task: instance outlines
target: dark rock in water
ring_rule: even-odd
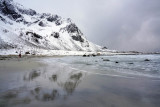
[[[103,59],[103,61],[111,61],[108,59]]]
[[[97,60],[94,62],[99,62]]]
[[[145,59],[144,61],[151,61],[149,59]]]
[[[119,63],[117,60],[115,63]]]
[[[135,64],[131,62],[129,63],[127,64]]]

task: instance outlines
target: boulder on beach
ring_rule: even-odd
[[[91,55],[94,57],[97,55],[93,54]]]
[[[26,54],[26,55],[31,53],[28,51],[24,53]]]
[[[84,57],[86,57],[85,53],[83,56]]]
[[[145,59],[144,61],[151,61],[149,59]]]
[[[133,62],[129,62],[131,63],[127,63],[130,64],[135,64]]]

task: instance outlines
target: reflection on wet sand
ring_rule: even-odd
[[[50,79],[52,81],[56,82],[57,80],[57,75],[55,74],[54,73]]]
[[[46,101],[53,100],[59,95],[57,90],[53,90],[51,94],[47,93],[43,94],[43,100]]]
[[[58,98],[59,94],[57,90],[55,89],[51,90],[48,92],[44,92],[44,90],[42,88],[39,87],[35,88],[35,89],[30,91],[32,95],[33,96],[34,96],[36,100],[41,101],[49,101],[54,100],[57,96]]]
[[[18,81],[20,81],[24,84],[23,88],[21,87],[17,87],[17,88],[12,90],[12,89],[2,95],[0,95],[0,107],[3,106],[9,106],[13,105],[15,106],[21,104],[29,104],[33,102],[34,101],[45,101],[45,102],[49,101],[53,101],[56,99],[60,98],[64,99],[63,98],[67,99],[68,96],[72,94],[78,85],[81,81],[84,76],[82,72],[72,70],[69,68],[66,68],[62,66],[58,69],[53,71],[52,66],[48,66],[40,69],[36,69],[32,70],[29,72],[24,73],[24,75],[21,75],[23,79]]]
[[[15,91],[10,91],[6,93],[3,95],[4,100],[5,99],[9,99],[16,98],[18,93]]]
[[[80,82],[80,78],[82,77],[82,73],[76,73],[78,74],[74,74],[70,76],[69,80],[65,82],[64,86],[63,86],[66,91],[68,94],[72,94],[73,92]]]
[[[25,96],[23,98],[19,97],[20,93],[21,92],[17,92],[20,90],[16,89],[18,90],[13,90],[3,93],[0,97],[0,107],[7,107],[12,105],[12,106],[20,104],[28,104],[32,101],[31,100],[29,97]]]
[[[31,71],[29,74],[24,75],[24,80],[28,80],[31,81],[36,78],[40,76],[41,73],[36,70]]]
[[[46,62],[46,64],[37,65],[34,58],[29,64],[28,61],[23,61],[24,65],[28,64],[28,66],[24,68],[21,65],[22,62],[17,62],[17,64],[13,61],[9,63],[8,62],[4,63],[9,67],[3,68],[0,67],[0,107],[85,107],[131,107],[159,107],[160,103],[160,93],[159,95],[160,89],[160,80],[156,78],[152,78],[137,76],[132,76],[135,78],[125,78],[122,76],[112,76],[110,72],[115,71],[120,72],[116,67],[117,70],[108,68],[103,67],[108,65],[110,63],[99,63],[103,65],[103,66],[100,66],[104,69],[100,69],[97,65],[98,63],[92,66],[85,66],[87,65],[82,63],[78,64],[73,64],[75,63],[68,64],[68,58],[71,61],[75,61],[79,62],[79,61],[83,60],[82,57],[71,57],[64,59],[67,63],[63,63],[63,61],[58,62],[55,58],[43,58],[43,60],[37,59],[35,60],[40,60],[40,62]],[[11,64],[16,69],[11,69]],[[94,62],[91,58],[89,63]],[[86,71],[77,70],[82,68]],[[100,57],[96,57],[96,61]],[[34,64],[38,66],[30,66]],[[106,74],[110,75],[103,75],[102,73]],[[1,66],[4,65],[0,63]],[[20,67],[20,69],[17,68]],[[127,71],[130,72],[130,70]]]

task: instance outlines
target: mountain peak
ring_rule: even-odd
[[[96,51],[100,49],[100,47],[90,42],[86,39],[81,31],[76,24],[72,22],[70,18],[66,19],[63,18],[57,15],[53,15],[49,13],[38,13],[34,10],[30,9],[27,9],[21,5],[13,2],[12,0],[1,0],[0,5],[0,34],[3,36],[0,36],[0,41],[4,41],[3,42],[3,47],[5,43],[7,47],[9,45],[15,49],[24,49],[32,50],[39,49],[60,50],[81,51]],[[0,49],[3,48],[1,44]]]

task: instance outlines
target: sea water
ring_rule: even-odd
[[[160,78],[160,55],[114,55],[112,56],[107,56],[89,57],[80,57],[82,56],[76,57],[69,57],[59,58],[53,61],[55,61],[70,65],[70,67],[72,67],[80,70],[86,72],[94,74],[107,75],[113,76],[115,75],[120,76],[125,75],[126,77],[135,76],[139,76],[151,78]],[[147,59],[149,59],[149,61],[144,61]],[[105,61],[106,59],[110,61]],[[117,62],[119,63],[116,63]]]

